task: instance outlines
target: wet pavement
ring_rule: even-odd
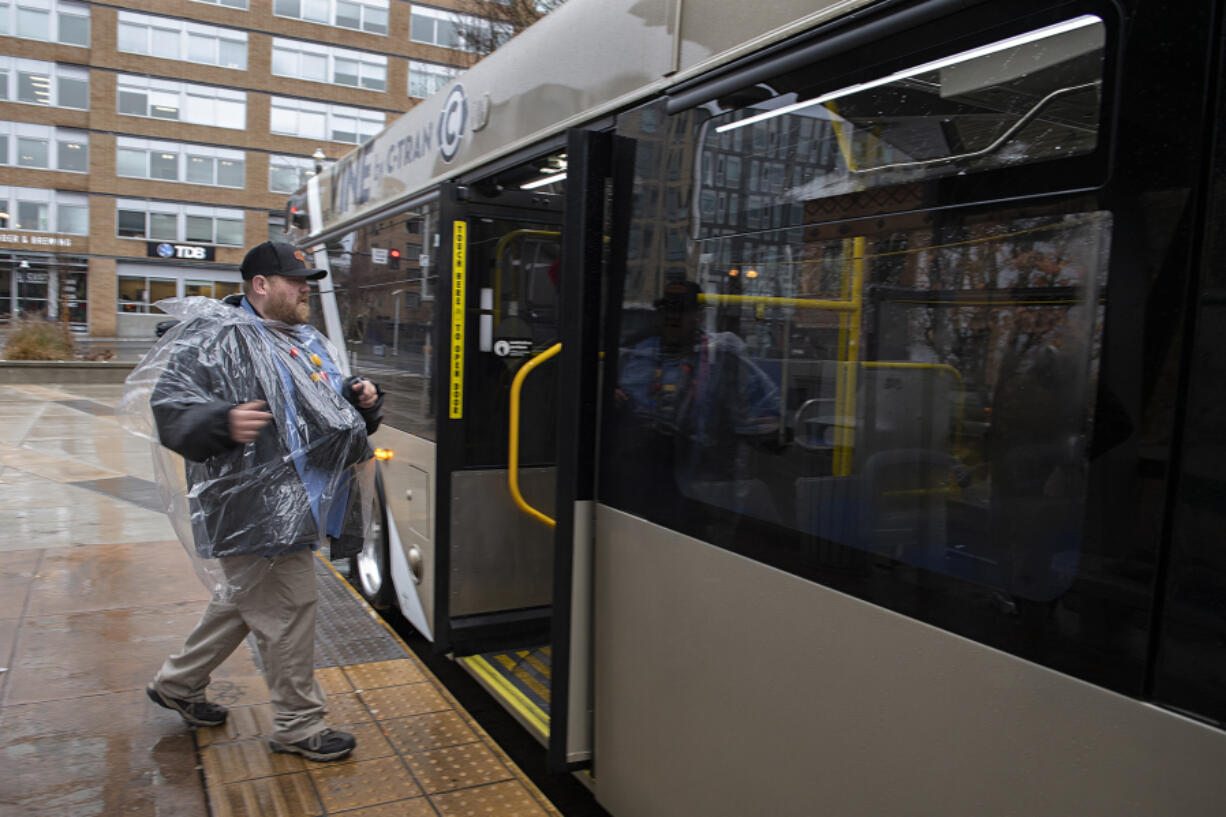
[[[356,734],[359,748],[345,763],[317,764],[267,751],[272,708],[252,650],[244,645],[214,673],[209,697],[232,708],[230,720],[223,728],[194,730],[147,700],[143,689],[165,656],[178,649],[209,598],[158,504],[148,443],[122,431],[112,413],[122,385],[0,385],[0,711],[0,817],[115,815],[307,816],[341,814],[347,817],[544,817],[558,812],[416,659],[321,561],[321,603],[352,607],[366,628],[361,654],[346,651],[346,632],[327,634],[317,653],[317,676],[329,696],[329,723]]]

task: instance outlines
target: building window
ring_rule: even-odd
[[[57,169],[61,171],[80,172],[88,172],[89,168],[88,147],[88,134],[78,134],[60,129],[57,133]]]
[[[241,10],[248,10],[248,0],[193,0],[197,2],[205,3],[223,6]]]
[[[89,106],[89,74],[87,69],[47,62],[0,56],[0,99],[31,104],[87,110]]]
[[[308,179],[314,172],[314,160],[310,158],[279,155],[271,155],[269,162],[269,191],[277,193],[293,193],[305,185]]]
[[[475,50],[474,45],[465,42],[465,32],[481,32],[483,36],[490,32],[495,33],[498,46],[513,36],[513,30],[509,25],[447,11],[415,5],[411,6],[410,30],[410,38],[412,42],[468,51]]]
[[[117,203],[117,236],[127,238],[141,238],[160,241],[202,243],[238,246],[243,245],[244,215],[242,210],[139,200],[120,199]]]
[[[25,201],[17,200],[17,221],[15,225],[16,229],[40,232],[50,232],[50,223],[48,218],[49,208],[48,203],[37,201]]]
[[[126,137],[117,137],[116,172],[117,176],[237,188],[245,188],[245,155],[242,151]]]
[[[382,112],[312,102],[304,100],[273,97],[271,101],[270,120],[270,131],[275,134],[359,144],[378,133],[384,126],[386,115]]]
[[[180,278],[174,272],[149,275],[122,274],[118,276],[118,288],[117,311],[121,313],[136,314],[162,313],[155,303],[166,298],[198,296],[220,299],[239,291],[241,282],[231,279],[221,280],[201,278],[200,269],[191,270],[192,278]]]
[[[120,11],[118,17],[118,51],[210,65],[239,70],[247,70],[247,36],[245,32],[181,20]]]
[[[0,164],[31,168],[83,173],[88,172],[88,135],[82,132],[48,126],[0,121]]]
[[[64,0],[21,0],[10,2],[0,2],[0,33],[22,38],[88,47],[90,17],[88,5]]]
[[[408,96],[418,98],[427,98],[462,73],[463,69],[442,65],[410,60],[408,76]]]
[[[88,235],[88,196],[83,193],[30,188],[0,186],[0,227],[24,231],[62,233]]]
[[[152,305],[160,300],[177,296],[177,282],[173,279],[154,277],[140,277],[122,275],[118,277],[118,311],[122,313],[139,313],[162,312]]]
[[[61,203],[56,206],[57,232],[78,235],[88,235],[88,206],[84,204]]]
[[[388,33],[389,0],[274,0],[274,15],[383,35]]]
[[[278,38],[274,38],[272,70],[273,75],[380,91],[386,91],[387,58],[380,55]]]
[[[17,151],[17,166],[42,169],[49,169],[49,160],[48,139],[35,137],[18,137],[16,141]]]
[[[119,75],[117,109],[120,114],[178,121],[195,124],[234,129],[246,129],[246,93],[227,89],[126,75]]]

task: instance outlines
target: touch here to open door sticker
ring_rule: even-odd
[[[451,356],[449,402],[449,419],[462,419],[463,395],[463,376],[465,321],[466,234],[467,222],[458,220],[453,223],[452,271],[451,338]]]

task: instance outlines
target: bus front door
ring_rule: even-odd
[[[618,139],[598,132],[572,131],[554,154],[523,167],[500,171],[499,178],[531,179],[530,169],[566,167],[567,182],[541,190],[522,190],[493,178],[443,189],[441,271],[451,275],[437,293],[448,302],[437,313],[450,338],[438,349],[439,463],[436,593],[437,649],[450,653],[548,747],[548,765],[554,772],[575,771],[591,765],[592,680],[591,665],[591,564],[601,301],[623,242],[609,225],[626,223],[627,202],[610,193],[630,186],[612,184],[613,167],[630,168],[626,145],[615,162]]]
[[[549,733],[550,649],[554,559],[553,530],[519,509],[508,490],[509,425],[513,382],[517,373],[536,355],[558,342],[558,280],[560,265],[562,195],[449,184],[443,191],[440,259],[451,280],[438,291],[448,342],[439,345],[438,378],[440,488],[437,494],[436,649],[450,653],[500,699],[522,723],[543,740]],[[545,364],[519,389],[518,479],[524,499],[545,514],[553,514],[556,477],[557,368]]]

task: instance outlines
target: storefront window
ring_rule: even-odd
[[[194,296],[213,297],[213,283],[208,281],[189,281],[185,281],[184,292],[184,296]]]
[[[146,311],[144,294],[146,283],[146,279],[142,278],[123,276],[118,276],[118,311],[137,313]]]

